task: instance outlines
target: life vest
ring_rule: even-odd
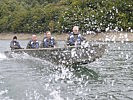
[[[20,47],[19,43],[17,41],[13,41],[13,45],[16,46]]]
[[[81,43],[83,40],[81,36],[81,34],[78,34],[77,38],[76,36],[75,38],[74,34],[71,34],[69,37],[69,45],[75,45],[76,42],[76,45],[81,45]]]
[[[20,42],[15,41],[11,41],[10,46],[12,50],[15,49],[21,49],[21,47],[19,43]],[[14,46],[15,46],[15,47],[14,48]]]
[[[43,43],[44,47],[48,48],[49,47],[54,47],[55,43],[55,41],[53,37],[51,37],[48,41],[48,38],[44,38],[44,43],[43,41],[44,45]]]
[[[39,42],[37,41],[35,42],[31,41],[30,44],[31,44],[31,48],[39,48]]]

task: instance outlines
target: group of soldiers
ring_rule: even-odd
[[[45,35],[40,45],[39,44],[39,40],[38,42],[37,37],[36,35],[32,35],[32,37],[30,41],[28,43],[26,49],[31,49],[46,48],[51,48],[56,47],[56,43],[55,39],[51,36],[51,32],[49,31],[46,32],[46,37]],[[73,30],[69,35],[67,39],[67,44],[68,46],[81,45],[81,42],[85,40],[85,38],[81,35],[79,31],[79,27],[78,26],[74,26],[73,29]],[[14,36],[12,42],[11,40],[10,46],[11,50],[18,49],[23,49],[20,45],[18,41],[17,40],[17,36]]]

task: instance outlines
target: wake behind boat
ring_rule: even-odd
[[[89,44],[87,47],[83,46],[72,46],[66,47],[60,48],[62,47],[51,48],[47,48],[31,49],[17,49],[10,51],[5,51],[6,56],[11,57],[15,53],[26,53],[31,56],[43,59],[52,62],[50,63],[59,64],[67,65],[78,64],[86,64],[94,61],[98,58],[100,58],[103,54],[105,50],[105,45],[101,44]]]

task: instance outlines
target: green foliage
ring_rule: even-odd
[[[72,27],[75,25],[79,25],[82,31],[94,31],[98,32],[105,31],[107,27],[108,28],[112,30],[116,28],[116,26],[119,30],[123,29],[123,31],[131,31],[129,30],[133,28],[133,4],[132,0],[1,0],[0,3],[0,32],[20,32],[37,33],[44,32],[48,30],[52,31],[53,32],[60,32],[58,33],[71,31]]]

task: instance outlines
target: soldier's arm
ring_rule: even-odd
[[[19,43],[18,41],[17,44],[18,49],[22,49],[22,48]]]
[[[11,49],[18,49],[18,46],[14,45],[13,41],[11,41],[10,46]]]
[[[70,41],[69,43],[70,37],[68,37],[66,42],[68,46],[69,44],[70,46]]]
[[[31,47],[30,40],[27,45],[26,49],[30,49]]]
[[[40,48],[44,48],[44,41],[41,41]]]

